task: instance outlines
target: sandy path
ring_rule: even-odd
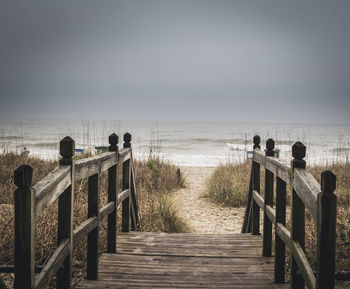
[[[186,181],[186,188],[178,190],[174,194],[174,202],[178,210],[180,215],[190,226],[193,232],[202,233],[240,233],[244,214],[245,208],[239,208],[223,207],[215,204],[202,196],[205,192],[207,178],[211,175],[215,168],[201,167],[182,167],[181,172],[185,175]]]

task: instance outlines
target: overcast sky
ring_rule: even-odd
[[[12,0],[0,0],[0,118],[62,118],[184,120],[280,122],[350,123],[350,1],[322,1],[244,0],[240,1],[144,0],[107,1],[103,0],[49,1],[27,1],[22,4]]]

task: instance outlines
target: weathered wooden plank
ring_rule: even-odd
[[[316,289],[323,289],[334,288],[335,273],[334,275],[335,267],[336,245],[336,232],[337,198],[333,191],[336,189],[336,176],[330,171],[323,171],[321,175],[321,183],[322,193],[318,194],[318,211],[317,234],[317,282]]]
[[[266,214],[271,222],[273,223],[271,224],[275,224],[276,220],[276,217],[274,209],[271,206],[267,205],[266,206]]]
[[[117,160],[116,153],[114,152],[107,152],[102,154],[87,158],[76,161],[75,166],[75,176],[76,180],[79,180],[93,175],[98,173],[100,171],[100,167],[101,165],[101,169],[106,170],[110,167],[117,164]]]
[[[35,213],[37,217],[51,204],[58,198],[71,183],[71,170],[70,166],[58,166],[45,177],[34,186],[33,188],[35,192],[35,200],[36,204]]]
[[[300,142],[296,142],[292,147],[292,153],[293,159],[291,163],[293,177],[292,192],[292,209],[291,224],[292,222],[291,234],[292,240],[298,242],[303,251],[305,247],[305,205],[302,198],[298,194],[295,189],[294,181],[295,177],[294,178],[295,173],[298,174],[297,169],[305,169],[306,163],[303,159],[306,154],[306,147]],[[298,272],[298,263],[294,254],[292,254],[291,279],[291,289],[297,289],[304,288],[305,283],[302,276]]]
[[[278,234],[277,229],[275,227],[275,270],[274,279],[276,283],[283,283],[285,280],[285,245],[283,241]],[[282,178],[277,177],[276,192],[276,217],[274,222],[275,226],[279,223],[284,226],[286,222],[286,182],[281,179]]]
[[[80,226],[75,229],[73,233],[73,245],[74,247],[90,232],[97,226],[98,221],[96,216],[92,217],[83,222]]]
[[[255,235],[259,235],[260,233],[260,209],[258,204],[252,200],[252,234]],[[260,165],[257,161],[256,163],[253,159],[252,166],[253,174],[253,180],[252,184],[253,188],[253,192],[255,191],[258,195],[260,191]],[[258,150],[256,149],[255,148],[254,152]]]
[[[130,170],[131,168],[130,163],[130,159],[127,159],[129,160],[123,162],[122,169],[122,189],[124,190],[128,190],[129,192],[127,196],[122,202],[122,232],[129,232],[130,228],[130,189]],[[130,143],[128,143],[130,142],[124,143],[124,148],[126,144],[129,145]],[[124,134],[124,138],[125,140],[125,136]]]
[[[279,223],[277,223],[276,227],[276,231],[278,235],[283,241],[286,246],[290,249],[291,249],[291,243],[292,239],[291,238],[291,234],[288,230],[283,224]]]
[[[263,211],[264,215],[263,226],[263,245],[262,252],[263,256],[267,257],[271,257],[272,249],[272,223],[267,213],[267,205],[272,207],[273,203],[273,192],[274,184],[273,186],[274,177],[274,173],[270,171],[267,167],[270,162],[266,162],[265,166],[265,173],[264,196],[264,207]],[[269,138],[266,142],[266,148],[265,153],[266,157],[274,157],[274,148],[275,144],[273,139]]]
[[[248,234],[225,234],[221,235],[209,234],[190,234],[186,233],[178,234],[150,233],[141,233],[131,232],[129,233],[121,233],[118,238],[117,249],[118,254],[103,254],[100,259],[100,273],[98,281],[84,280],[77,288],[104,288],[172,288],[176,287],[183,288],[232,288],[261,289],[286,288],[286,284],[277,285],[273,283],[273,258],[261,257],[261,244],[262,236],[255,236]]]
[[[130,194],[130,190],[129,189],[125,189],[127,190],[124,190],[120,193],[118,194],[117,201],[117,205],[118,205],[124,201],[129,195]]]
[[[68,239],[61,242],[61,243],[50,258],[42,270],[35,282],[35,288],[38,289],[47,288],[48,286],[50,281],[60,268],[63,262],[68,255],[70,250],[70,242]]]
[[[262,209],[264,209],[264,200],[262,196],[256,191],[254,189],[253,193],[253,197],[257,205]]]
[[[120,164],[123,163],[129,159],[130,159],[131,155],[131,148],[121,148],[118,153],[119,159],[118,163]]]
[[[298,268],[308,288],[312,289],[316,288],[316,279],[314,275],[313,271],[304,253],[303,249],[300,245],[299,242],[295,241],[292,240],[291,244],[293,256],[298,266]]]
[[[253,160],[257,162],[283,180],[288,184],[290,183],[290,165],[284,161],[275,157],[265,156],[264,153],[258,150],[254,150],[253,159]]]
[[[116,253],[116,247],[117,225],[117,196],[119,188],[118,187],[118,165],[113,165],[108,170],[108,202],[113,204],[112,209],[108,214],[107,233],[107,252],[112,253]],[[108,150],[115,153],[117,159],[118,161],[118,152],[119,148],[118,147],[119,137],[114,133],[109,136],[109,141],[110,145]],[[103,211],[100,210],[100,216],[102,216]]]
[[[299,168],[295,168],[293,175],[293,187],[299,197],[310,212],[314,219],[317,220],[317,196],[321,191],[320,185],[310,172],[305,169]]]
[[[58,222],[57,243],[59,247],[67,239],[69,243],[67,256],[62,261],[56,277],[56,285],[57,289],[71,289],[72,267],[73,245],[73,199],[75,180],[75,161],[73,158],[75,150],[75,143],[73,139],[69,137],[64,137],[60,143],[60,154],[62,157],[59,162],[59,166],[68,165],[71,167],[71,179],[70,186],[59,196],[58,203]]]
[[[136,188],[135,179],[134,168],[133,157],[131,157],[131,175],[130,179],[131,179],[130,193],[133,206],[134,209],[135,219],[137,230],[141,230],[140,217],[139,211],[138,200],[136,194]]]
[[[15,276],[14,289],[31,289],[34,287],[35,247],[35,239],[34,235],[35,229],[35,194],[31,189],[33,169],[28,165],[22,165],[14,171],[14,182],[17,187],[14,195],[15,207]]]
[[[118,156],[114,151],[113,153],[108,159],[101,161],[101,173],[116,165],[118,162]]]
[[[96,216],[97,220],[97,225],[92,231],[88,233],[87,252],[87,279],[97,279],[98,277],[99,248],[99,200],[100,178],[100,170],[98,173],[93,175],[88,178],[88,218]]]
[[[109,202],[100,209],[99,218],[99,220],[101,220],[106,216],[113,212],[115,208],[115,203],[113,202]]]

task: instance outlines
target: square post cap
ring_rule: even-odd
[[[65,159],[69,159],[73,157],[75,153],[75,142],[71,137],[67,136],[60,141],[60,155]]]
[[[333,172],[329,170],[326,170],[321,173],[321,189],[323,193],[325,193],[329,194],[333,193],[336,188],[336,177],[333,173]]]
[[[306,146],[302,143],[298,141],[292,147],[292,155],[294,159],[301,160],[306,156]]]
[[[112,133],[109,137],[109,143],[111,146],[115,146],[119,143],[119,139],[118,135],[117,135],[114,133]]]
[[[31,187],[32,183],[33,168],[31,166],[27,165],[20,165],[14,172],[14,182],[17,187],[26,188],[27,188]]]
[[[275,143],[273,139],[269,138],[266,142],[266,146],[267,150],[271,151],[272,150],[275,148]]]

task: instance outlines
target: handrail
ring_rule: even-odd
[[[336,198],[334,194],[336,178],[332,172],[326,171],[321,173],[322,187],[305,167],[306,147],[299,141],[292,146],[293,159],[290,165],[274,156],[274,142],[271,138],[267,140],[265,154],[260,151],[260,136],[255,136],[253,140],[254,146],[251,175],[246,212],[242,228],[242,233],[252,233],[258,236],[260,229],[259,212],[262,208],[264,215],[263,238],[263,256],[271,256],[272,240],[272,225],[275,225],[275,283],[283,283],[285,279],[285,245],[290,249],[292,258],[291,279],[291,288],[304,288],[304,283],[310,288],[314,289],[329,288],[334,288],[335,272],[335,247],[336,237],[335,233],[336,219]],[[317,225],[317,273],[316,277],[305,255],[304,247],[305,239],[305,207],[309,210]],[[292,189],[292,232],[288,231],[286,227],[286,187],[288,183]],[[264,199],[260,194],[260,165],[265,166],[265,194]],[[274,181],[276,175],[276,211],[273,207]]]
[[[305,169],[299,168],[295,168],[293,175],[293,187],[297,193],[309,210],[314,219],[317,220],[317,196],[321,191],[320,185],[310,172]],[[253,154],[253,160],[258,163],[264,166],[268,170],[273,173],[284,181],[289,185],[291,181],[291,170],[290,165],[279,159],[275,157],[265,156],[261,151],[255,150]]]
[[[128,132],[124,136],[124,142],[122,150],[118,149],[119,136],[112,134],[109,138],[109,152],[76,161],[73,159],[75,143],[70,137],[65,137],[60,143],[60,153],[62,157],[58,166],[34,186],[31,186],[33,169],[27,165],[20,166],[15,172],[15,183],[18,187],[15,193],[15,264],[14,268],[15,276],[14,289],[31,289],[47,288],[53,277],[57,274],[57,288],[71,288],[72,250],[84,237],[88,235],[87,268],[87,279],[98,279],[98,261],[99,251],[98,236],[99,222],[108,215],[107,252],[116,253],[116,219],[117,209],[121,204],[123,213],[122,217],[123,231],[127,233],[130,229],[130,218],[132,229],[140,229],[137,205],[133,170],[131,142],[131,136]],[[35,223],[37,217],[58,199],[58,245],[46,265],[39,270],[34,261]],[[86,178],[88,179],[88,219],[82,223],[73,231],[72,227],[74,182]],[[99,209],[100,180],[102,173],[108,169],[108,203]],[[123,191],[119,193],[118,178],[118,164],[122,164]],[[0,266],[0,270],[14,270],[7,266]],[[36,279],[35,272],[40,272]]]

